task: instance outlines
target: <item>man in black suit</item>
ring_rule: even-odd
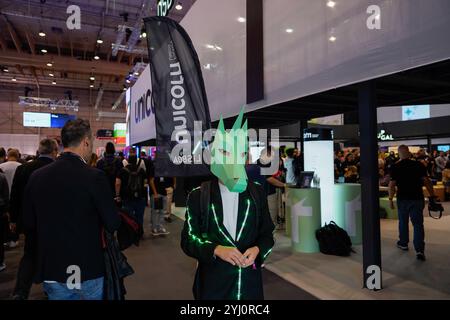
[[[35,160],[24,164],[18,167],[15,173],[12,186],[10,205],[10,227],[12,231],[19,234],[23,231],[22,224],[22,204],[24,200],[24,192],[28,181],[33,172],[51,163],[56,159],[58,152],[58,146],[55,140],[51,139],[44,139],[40,142],[38,151],[39,157]],[[35,259],[36,249],[35,250],[36,241],[35,236],[31,233],[25,233],[25,239],[24,254],[20,262],[13,297],[16,300],[24,300],[28,298],[35,270]]]
[[[111,232],[116,231],[121,223],[105,173],[86,164],[93,150],[93,139],[89,121],[78,119],[67,122],[61,131],[61,135],[64,151],[55,162],[36,171],[32,175],[26,187],[23,214],[24,229],[29,232],[36,232],[37,244],[37,270],[34,281],[42,284],[50,300],[99,300],[103,298],[103,290],[105,267],[101,233],[102,227]]]

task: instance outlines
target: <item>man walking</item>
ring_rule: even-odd
[[[51,163],[56,159],[58,152],[58,146],[55,140],[51,139],[44,139],[40,142],[38,151],[39,157],[35,160],[24,164],[18,167],[14,176],[11,194],[10,209],[10,228],[18,234],[23,233],[22,220],[22,203],[27,200],[24,197],[25,188],[33,172]],[[24,254],[20,262],[17,275],[16,286],[13,295],[13,299],[18,300],[23,300],[28,299],[29,292],[31,287],[35,269],[36,241],[35,234],[29,233],[25,233],[25,239]]]
[[[438,181],[442,181],[442,173],[445,169],[445,168],[447,161],[446,156],[445,158],[445,153],[441,151],[439,155],[435,160],[436,168],[436,177]]]
[[[105,173],[86,164],[92,152],[93,139],[89,121],[78,119],[67,122],[61,131],[61,135],[64,151],[55,162],[40,169],[33,173],[26,187],[23,214],[25,231],[37,234],[37,270],[34,282],[42,283],[50,300],[98,300],[103,298],[105,269],[104,254],[101,241],[101,231],[103,227],[110,232],[116,231],[121,223]]]
[[[414,228],[414,245],[418,260],[425,261],[424,222],[423,212],[424,206],[424,197],[422,187],[425,185],[431,197],[434,198],[434,191],[431,181],[427,175],[426,167],[418,161],[411,160],[411,155],[409,149],[406,145],[401,145],[398,150],[399,151],[400,161],[393,166],[391,173],[391,181],[389,184],[389,198],[391,206],[394,210],[394,204],[393,199],[396,192],[397,194],[397,200],[399,224],[399,240],[396,246],[402,250],[408,250],[409,236],[409,220],[410,218]]]

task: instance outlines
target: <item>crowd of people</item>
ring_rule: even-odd
[[[113,143],[107,143],[103,154],[99,157],[93,151],[93,138],[89,122],[81,119],[66,123],[61,132],[62,153],[58,142],[52,139],[44,139],[40,142],[36,156],[23,158],[17,149],[0,149],[0,254],[0,272],[6,269],[4,249],[17,247],[20,235],[24,234],[24,248],[17,274],[15,289],[12,295],[14,299],[27,299],[33,282],[43,283],[44,290],[50,299],[102,299],[104,280],[103,256],[100,233],[101,228],[113,233],[120,225],[120,212],[124,211],[133,216],[139,227],[139,236],[144,238],[144,215],[146,207],[150,207],[150,232],[152,236],[164,236],[169,234],[165,223],[170,223],[173,194],[176,187],[176,178],[156,176],[153,160],[143,150],[138,156],[136,148],[131,148],[127,157],[121,152],[117,152]],[[428,189],[432,180],[442,181],[450,195],[450,162],[449,153],[435,152],[428,154],[422,149],[413,156],[403,145],[397,156],[393,151],[387,154],[380,152],[378,164],[380,185],[389,186],[391,201],[396,191],[399,197],[400,240],[397,247],[406,251],[408,242],[407,227],[408,216],[415,216],[415,245],[418,256],[424,258],[423,225],[420,221],[423,194],[417,195],[419,187],[409,191],[410,182],[404,182],[415,177],[414,184],[420,185],[420,193],[423,179],[429,179]],[[269,215],[277,229],[282,229],[284,224],[284,196],[286,187],[296,185],[303,170],[303,160],[301,152],[295,148],[280,148],[266,147],[254,163],[247,159],[246,172],[249,180],[260,184],[267,198]],[[359,149],[355,149],[345,153],[341,151],[336,152],[334,162],[336,182],[359,183],[360,161]],[[69,290],[64,282],[67,277],[67,267],[71,265],[78,265],[83,271],[81,279],[82,287],[77,290]],[[272,167],[275,158],[279,160],[276,166]],[[407,198],[414,192],[415,199]]]
[[[0,150],[0,271],[6,270],[5,255],[5,248],[17,248],[20,235],[24,234],[24,244],[23,255],[17,272],[16,283],[12,298],[18,300],[28,299],[32,282],[43,283],[43,288],[49,299],[102,299],[104,282],[104,261],[100,233],[103,228],[110,232],[116,231],[120,223],[119,212],[123,211],[134,217],[139,226],[139,237],[144,237],[144,214],[146,206],[150,206],[151,236],[161,236],[169,234],[165,226],[165,222],[171,222],[171,202],[176,178],[156,177],[152,159],[142,151],[139,157],[135,148],[130,149],[128,157],[124,157],[122,152],[117,153],[113,143],[108,142],[103,155],[99,159],[93,151],[93,138],[89,122],[81,119],[77,119],[66,124],[60,133],[64,151],[60,153],[57,141],[50,139],[41,140],[36,156],[23,159],[18,149]],[[67,266],[75,265],[82,270],[80,281],[82,285],[79,290],[69,290],[66,284]]]

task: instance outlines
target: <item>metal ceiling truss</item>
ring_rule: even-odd
[[[39,107],[48,108],[52,110],[60,109],[64,109],[67,111],[73,111],[78,112],[79,108],[79,100],[53,99],[47,98],[29,97],[19,96],[19,105],[26,107]]]

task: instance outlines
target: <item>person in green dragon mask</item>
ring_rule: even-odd
[[[247,121],[243,126],[243,111],[242,109],[231,130],[225,131],[223,119],[221,118],[211,148],[211,162],[210,169],[214,177],[190,193],[187,200],[186,219],[181,238],[181,249],[189,256],[199,260],[193,288],[194,298],[200,300],[255,300],[264,298],[262,280],[261,267],[274,246],[273,232],[274,226],[269,213],[266,195],[262,187],[248,180],[245,169],[248,151]]]

